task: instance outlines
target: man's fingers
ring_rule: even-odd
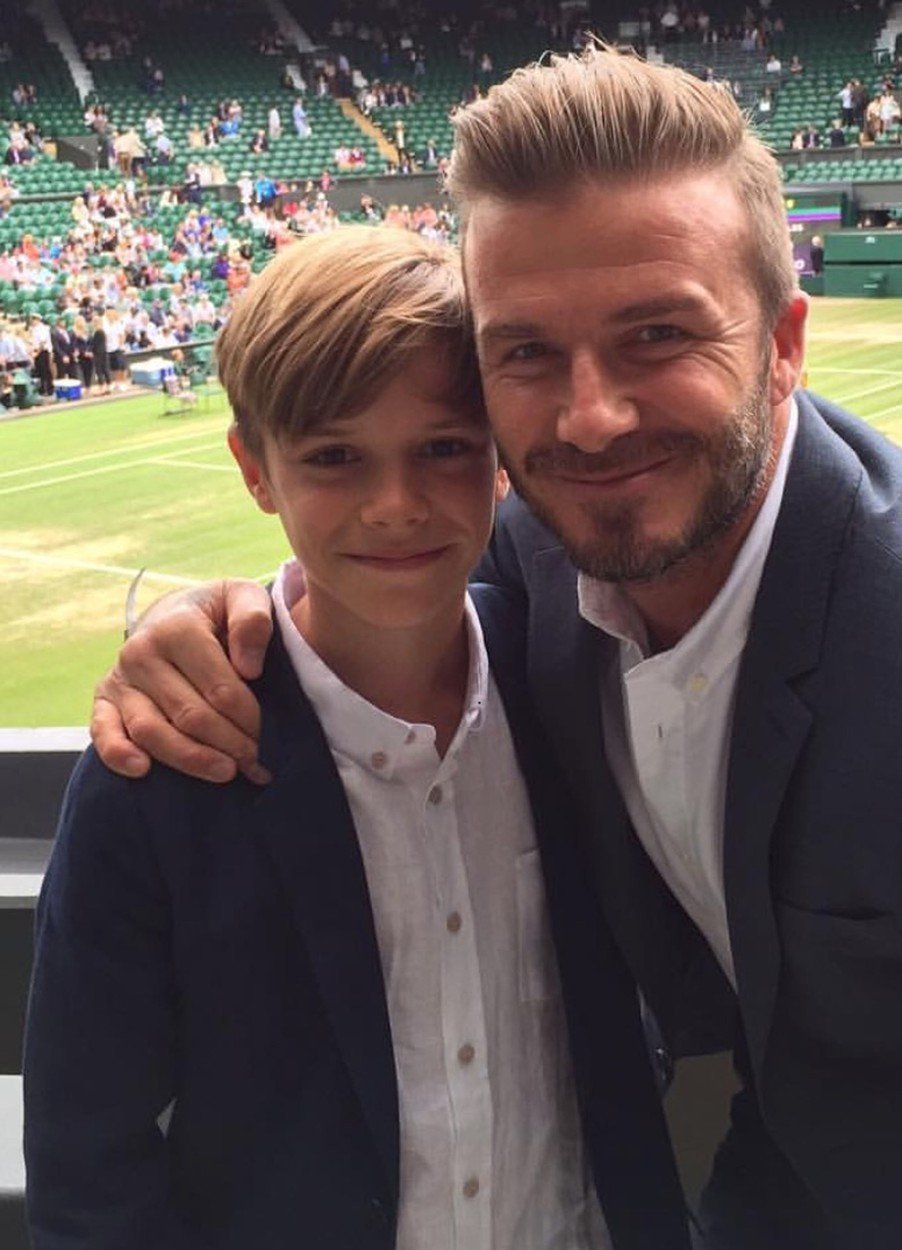
[[[227,581],[224,585],[223,592],[226,626],[227,648],[231,662],[238,674],[247,679],[257,678],[262,670],[264,655],[272,633],[272,620],[270,599],[265,589],[257,583],[248,581]]]
[[[215,640],[206,638],[216,655],[208,658],[205,675],[194,679],[213,683],[198,688],[172,664],[162,660],[158,648],[138,635],[123,648],[119,668],[110,676],[109,696],[118,706],[128,737],[152,756],[194,776],[205,776],[212,780],[225,780],[235,774],[234,766],[224,775],[221,767],[212,768],[226,756],[251,777],[257,764],[257,736],[259,732],[259,708],[252,694],[236,676]],[[160,744],[167,754],[160,754]]]
[[[127,687],[128,694],[124,701],[122,716],[124,728],[129,738],[144,749],[155,760],[188,775],[211,782],[223,782],[231,780],[236,774],[237,768],[234,759],[187,736],[163,716],[159,708],[139,691]]]
[[[151,765],[150,757],[132,743],[125,731],[121,715],[115,704],[103,696],[98,686],[92,711],[90,731],[94,746],[103,761],[112,771],[127,777],[139,777],[145,775]]]
[[[177,614],[135,634],[125,643],[120,654],[118,669],[123,682],[137,688],[156,702],[168,719],[184,732],[195,735],[216,749],[226,751],[242,763],[256,758],[256,742],[260,728],[259,704],[244,682],[235,672],[215,635],[208,630],[197,627],[195,616]],[[204,702],[208,705],[198,723],[198,710]],[[206,735],[211,731],[218,736],[211,738]]]

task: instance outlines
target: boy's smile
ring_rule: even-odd
[[[262,458],[251,454],[233,430],[229,441],[251,493],[264,511],[278,512],[294,552],[305,570],[308,591],[302,613],[315,621],[316,632],[365,626],[387,629],[415,629],[461,611],[467,579],[489,539],[496,491],[497,462],[489,428],[481,412],[462,409],[445,398],[453,392],[447,365],[433,349],[423,349],[366,409],[285,443],[267,437]]]

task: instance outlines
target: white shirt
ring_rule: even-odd
[[[639,840],[675,896],[701,930],[735,989],[736,982],[728,929],[723,878],[723,833],[725,796],[736,682],[754,604],[782,500],[798,419],[793,399],[786,435],[771,486],[725,584],[699,621],[671,650],[650,656],[643,622],[618,586],[581,575],[578,580],[579,612],[591,624],[620,640],[619,661],[601,674],[601,700],[606,754]]]
[[[603,1250],[610,1245],[585,1164],[561,999],[530,806],[498,692],[491,677],[478,618],[469,600],[466,610],[470,663],[464,715],[444,759],[439,759],[432,726],[404,722],[375,707],[342,683],[298,633],[289,611],[304,592],[303,571],[293,562],[282,567],[273,591],[276,617],[294,669],[323,726],[353,814],[371,898],[394,1049],[400,1109],[400,1200],[397,1250]]]

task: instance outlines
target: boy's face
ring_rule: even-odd
[[[434,351],[424,349],[362,412],[288,441],[265,437],[263,456],[251,455],[233,428],[228,439],[249,490],[262,510],[279,515],[293,551],[305,569],[310,605],[321,615],[352,616],[378,628],[415,628],[460,607],[468,576],[489,540],[495,501],[505,490],[489,428],[482,413],[464,410],[445,399],[451,389],[447,368]]]

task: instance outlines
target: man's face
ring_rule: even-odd
[[[766,332],[746,260],[747,221],[734,193],[721,173],[577,188],[561,203],[476,201],[468,223],[464,257],[488,409],[502,456],[517,490],[560,537],[578,566],[595,577],[618,581],[648,581],[730,532],[744,516],[767,476],[784,427],[786,403],[800,364],[804,303],[796,302],[772,334]]]
[[[315,598],[319,622],[339,625],[351,618],[379,629],[409,629],[441,619],[462,605],[468,576],[488,542],[499,484],[494,444],[484,415],[448,401],[452,382],[437,350],[423,349],[365,410],[290,440],[265,439],[264,457],[252,456],[233,430],[229,441],[250,491],[263,511],[278,512],[293,550],[305,570],[311,609]]]

